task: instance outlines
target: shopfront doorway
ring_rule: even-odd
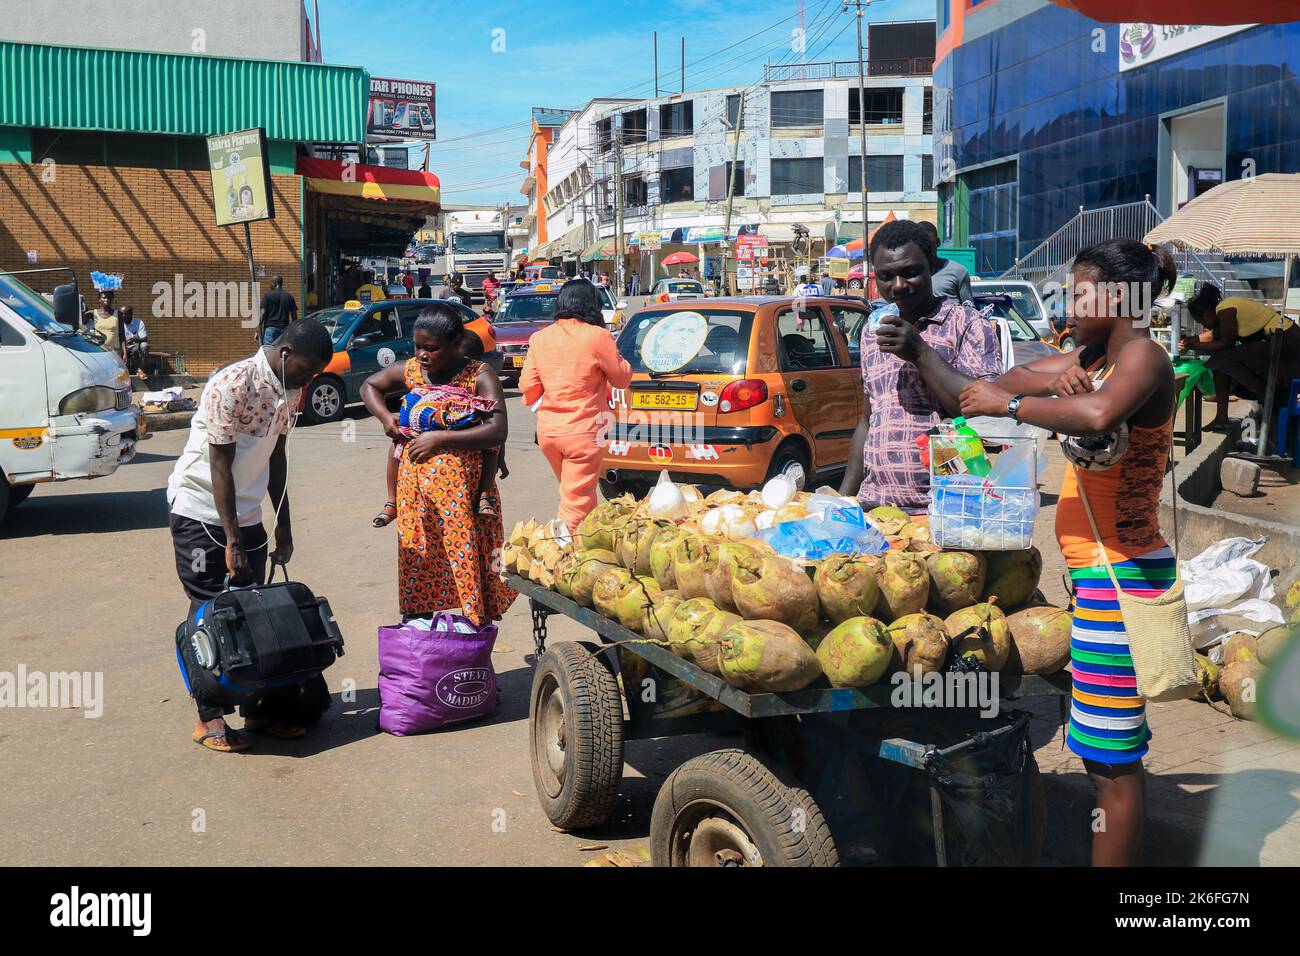
[[[1161,161],[1158,187],[1161,213],[1168,216],[1198,196],[1225,181],[1226,107],[1222,101],[1208,106],[1204,105],[1162,116],[1160,138]]]

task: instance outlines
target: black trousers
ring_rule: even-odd
[[[172,513],[170,517],[170,528],[174,546],[177,574],[190,602],[189,614],[226,588],[225,533],[221,525],[211,525]],[[239,708],[243,717],[300,725],[313,724],[330,705],[329,691],[322,675],[299,686],[274,689]],[[266,529],[260,524],[241,527],[241,537],[252,574],[251,579],[230,582],[238,585],[265,584],[269,547]],[[200,720],[207,721],[232,713],[235,708],[225,703],[205,699],[201,690],[195,689],[194,696]]]

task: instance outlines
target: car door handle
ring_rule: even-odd
[[[791,382],[791,389],[797,392],[801,392],[805,390],[807,386],[807,382],[802,379],[796,379]]]

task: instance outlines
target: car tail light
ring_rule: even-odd
[[[720,412],[733,412],[748,409],[758,405],[767,400],[768,392],[766,383],[761,380],[745,379],[729,383],[721,392],[718,408]]]

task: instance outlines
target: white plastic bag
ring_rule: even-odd
[[[1235,537],[1216,542],[1193,558],[1180,563],[1194,644],[1199,649],[1213,647],[1224,635],[1238,630],[1257,635],[1285,621],[1282,613],[1272,601],[1275,593],[1270,568],[1251,557],[1267,542],[1266,536],[1254,539]]]
[[[663,470],[649,496],[648,511],[652,517],[676,521],[684,518],[688,515],[687,503],[680,489],[672,482],[667,471]]]

